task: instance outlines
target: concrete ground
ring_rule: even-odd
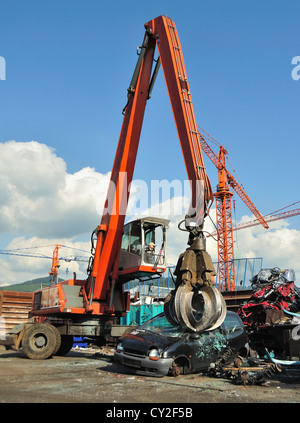
[[[54,357],[45,361],[33,360],[26,358],[22,351],[5,350],[4,346],[0,346],[0,402],[5,403],[101,403],[113,405],[131,403],[143,403],[152,406],[161,403],[176,407],[180,404],[223,403],[300,403],[300,370],[289,370],[268,380],[266,386],[243,385],[237,385],[231,380],[204,376],[200,374],[175,377],[154,378],[132,375],[125,372],[114,362],[112,350],[108,348],[100,349],[73,350],[64,357]]]

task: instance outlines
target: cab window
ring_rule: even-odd
[[[153,229],[149,229],[145,231],[145,243],[147,247],[151,242],[153,242],[155,243],[155,230]]]
[[[124,250],[129,251],[129,238],[130,224],[124,226],[124,233],[122,239],[122,243],[121,248]]]
[[[141,237],[141,226],[140,222],[133,222],[135,223],[131,225],[130,240],[130,252],[141,255],[141,246],[142,242]]]

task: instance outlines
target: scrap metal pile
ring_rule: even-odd
[[[238,355],[235,360],[234,367],[225,366],[227,355],[231,352],[228,348],[223,354],[216,362],[211,364],[207,372],[207,375],[213,377],[219,377],[226,378],[230,380],[234,383],[238,385],[264,385],[265,387],[268,378],[272,378],[275,374],[280,374],[282,370],[280,364],[269,364],[261,366],[257,366],[257,362],[255,367],[242,367],[244,359]],[[248,362],[251,364],[251,357]]]
[[[282,271],[280,268],[276,267],[271,269],[263,269],[250,280],[253,291],[249,301],[240,307],[238,312],[244,324],[249,327],[271,325],[285,323],[294,319],[293,315],[300,313],[300,293],[295,284],[295,273],[293,269],[287,269]]]

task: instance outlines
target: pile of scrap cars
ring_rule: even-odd
[[[122,336],[115,352],[115,360],[132,372],[145,375],[160,376],[166,375],[169,367],[174,376],[181,374],[200,372],[205,373],[213,377],[225,377],[238,384],[265,384],[266,380],[276,374],[283,374],[288,367],[295,366],[300,370],[300,291],[295,285],[295,272],[291,269],[282,271],[278,268],[263,269],[250,280],[252,287],[252,294],[246,303],[241,304],[236,313],[227,311],[227,315],[222,325],[214,330],[197,334],[190,333],[182,328],[172,328],[164,317],[164,313],[153,318],[144,324]],[[246,354],[236,354],[242,344],[247,345]],[[221,334],[224,348],[216,348],[216,343],[220,344]],[[202,353],[200,360],[199,347]],[[148,355],[146,350],[151,351]]]
[[[300,290],[295,285],[295,273],[293,269],[288,269],[282,270],[277,267],[270,269],[263,269],[251,279],[252,290],[252,294],[249,300],[240,306],[237,312],[241,318],[246,328],[248,335],[251,349],[259,356],[267,354],[268,358],[274,362],[279,362],[278,357],[281,358],[284,364],[300,362]]]
[[[248,338],[248,353],[246,358],[240,357],[241,361],[240,366],[246,365],[243,370],[237,372],[224,371],[221,365],[219,369],[219,375],[233,379],[237,384],[265,384],[267,378],[284,373],[289,369],[300,369],[300,290],[295,284],[296,277],[293,269],[282,270],[276,267],[260,270],[250,281],[252,289],[252,293],[249,299],[238,307],[237,313],[243,322]],[[253,371],[244,370],[254,365]]]

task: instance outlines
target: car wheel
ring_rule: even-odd
[[[181,374],[181,370],[180,366],[178,366],[175,362],[175,360],[172,364],[170,371],[173,376],[175,377],[180,375]]]
[[[171,375],[172,375],[176,377],[182,374],[183,375],[189,374],[191,370],[190,368],[190,364],[189,360],[185,357],[179,357],[175,359],[172,364],[170,370]]]

